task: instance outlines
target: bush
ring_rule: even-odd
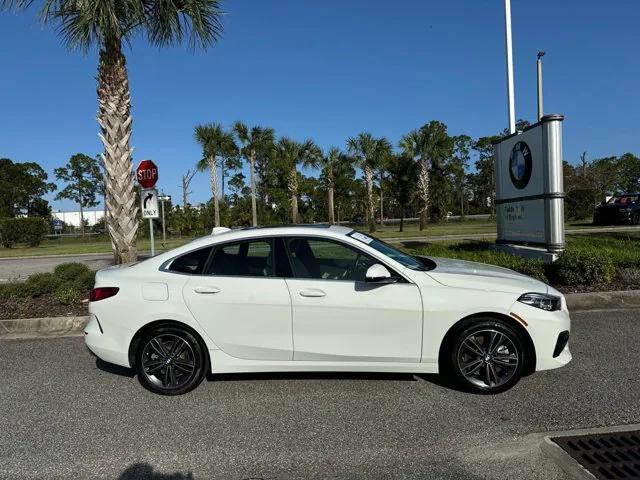
[[[35,297],[54,292],[60,284],[60,279],[51,273],[39,273],[30,276],[25,283],[25,294]]]
[[[89,270],[80,274],[73,280],[73,284],[82,292],[90,291],[94,286],[95,280],[95,272]]]
[[[6,283],[0,284],[0,300],[4,301],[16,298],[21,298],[25,296],[25,291],[23,283],[13,282],[11,283]]]
[[[76,286],[72,282],[68,282],[60,285],[54,292],[54,296],[59,303],[63,305],[70,305],[79,302],[80,298],[80,292]]]
[[[79,277],[93,272],[83,263],[65,263],[59,265],[55,267],[54,271],[54,275],[63,281],[75,281]]]
[[[640,286],[640,268],[620,268],[617,273],[618,280],[626,286],[633,286],[635,287]]]
[[[581,189],[574,189],[568,192],[565,201],[565,210],[567,219],[572,220],[592,219],[594,213],[596,193],[594,189],[586,188]]]
[[[616,266],[611,257],[598,250],[576,250],[568,249],[562,254],[557,262],[553,266],[554,275],[560,283],[567,286],[588,285],[598,285],[611,283],[616,271]]]
[[[17,243],[25,243],[31,246],[38,246],[47,232],[49,228],[44,219],[37,217],[28,217],[26,218],[8,218],[0,220],[0,240],[3,246],[7,248],[11,248]]]

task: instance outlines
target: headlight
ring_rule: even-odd
[[[518,301],[525,304],[548,311],[555,311],[561,309],[561,298],[556,296],[546,294],[538,293],[525,293],[519,297]]]

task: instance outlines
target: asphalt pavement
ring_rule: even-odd
[[[177,480],[190,478],[235,479],[385,479],[562,479],[564,473],[539,451],[539,434],[546,431],[615,425],[640,422],[640,382],[637,355],[640,338],[640,310],[574,313],[571,346],[575,358],[566,368],[527,376],[514,389],[496,396],[471,395],[450,388],[437,376],[350,374],[263,374],[211,377],[192,393],[178,397],[161,397],[142,389],[131,371],[99,362],[86,351],[81,337],[0,341],[0,479],[88,478]]]

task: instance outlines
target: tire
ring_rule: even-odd
[[[632,225],[639,225],[640,223],[640,213],[635,213],[632,217],[632,222],[631,220]]]
[[[506,322],[495,319],[486,318],[476,320],[461,329],[450,344],[451,349],[446,356],[447,362],[446,369],[450,374],[455,382],[466,391],[485,394],[493,394],[503,392],[514,386],[523,375],[527,359],[523,340],[521,334]]]
[[[150,330],[143,335],[136,350],[135,359],[135,365],[139,382],[146,388],[155,393],[163,395],[179,395],[184,394],[196,388],[203,380],[209,368],[209,360],[203,345],[194,335],[185,329],[171,325],[161,325]]]

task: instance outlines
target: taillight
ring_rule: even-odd
[[[99,287],[93,289],[90,291],[89,300],[90,302],[94,302],[108,298],[116,295],[119,290],[119,287]]]

